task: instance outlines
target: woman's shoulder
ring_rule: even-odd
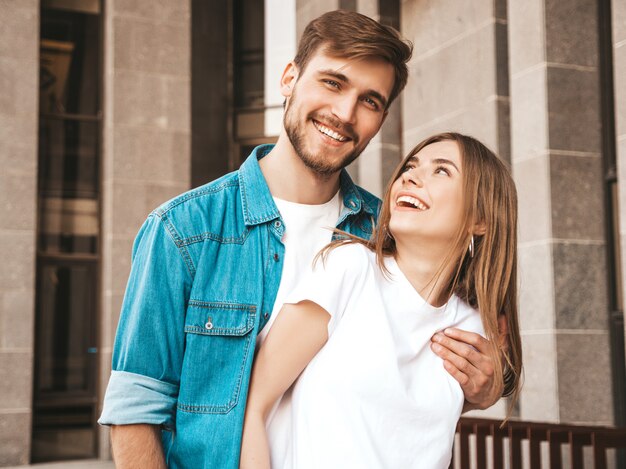
[[[375,252],[365,245],[358,242],[347,242],[330,248],[326,253],[325,259],[334,264],[350,266],[355,264],[362,267],[374,262],[376,257]]]

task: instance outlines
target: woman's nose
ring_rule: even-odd
[[[419,187],[423,187],[423,182],[419,175],[417,170],[414,168],[403,173],[403,183],[408,184],[413,184]]]

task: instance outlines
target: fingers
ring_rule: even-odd
[[[436,334],[435,337],[440,336],[442,340],[449,338],[454,340],[449,343],[454,341],[470,345],[482,353],[488,352],[489,348],[489,341],[477,333],[462,330],[454,328],[446,328],[445,330]],[[443,345],[448,346],[445,342]]]
[[[431,347],[434,353],[444,360],[444,367],[446,362],[460,373],[476,381],[483,375],[489,378],[493,375],[493,368],[490,358],[482,354],[472,347],[465,344],[448,339],[440,339],[441,341],[436,340],[433,344],[432,342]],[[462,380],[456,379],[463,385]],[[456,378],[455,373],[450,373]]]

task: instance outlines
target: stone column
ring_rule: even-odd
[[[481,140],[505,160],[509,161],[509,112],[507,50],[507,20],[505,0],[496,0],[492,2],[457,2],[453,0],[435,0],[419,1],[413,0],[402,3],[402,31],[414,43],[414,53],[410,65],[409,82],[403,96],[404,147],[406,152],[424,138],[438,132],[451,130],[471,135]]]
[[[117,0],[108,2],[105,10],[104,123],[104,142],[102,188],[102,249],[101,362],[100,396],[104,393],[110,372],[111,351],[129,270],[132,243],[137,231],[149,212],[168,199],[188,189],[190,184],[190,35],[191,31],[190,0],[163,0],[156,4],[149,0]],[[101,457],[108,457],[108,433],[102,430],[100,442]]]
[[[286,66],[295,57],[297,45],[296,30],[296,0],[265,0],[265,43],[264,54],[265,58],[264,69],[264,82],[265,90],[264,97],[266,109],[265,113],[264,132],[266,136],[278,136],[282,128],[283,111],[282,106],[284,98],[280,92],[280,79]]]
[[[36,241],[37,216],[38,104],[39,42],[39,0],[6,0],[0,2],[0,146],[0,255],[2,261],[0,269],[0,377],[0,466],[27,464],[30,458],[34,340]]]
[[[597,16],[597,4],[583,0],[530,0],[523,2],[509,0],[509,50],[511,82],[511,157],[519,195],[520,220],[519,233],[521,322],[524,348],[525,382],[521,399],[521,419],[573,423],[611,424],[613,420],[607,301],[603,190],[603,168],[601,151]]]
[[[620,242],[622,249],[622,272],[626,272],[626,89],[624,85],[626,81],[626,3],[619,0],[613,0],[612,5],[613,57],[615,101],[616,137],[617,162],[618,172],[620,223]],[[624,282],[623,289],[626,295],[626,282]],[[625,336],[626,334],[626,320],[625,322]]]

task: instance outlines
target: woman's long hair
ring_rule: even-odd
[[[436,142],[452,141],[458,144],[462,159],[464,214],[464,219],[448,254],[439,269],[439,276],[451,262],[455,266],[452,278],[444,279],[448,284],[443,293],[448,297],[454,293],[480,312],[483,327],[492,347],[491,354],[495,363],[494,375],[496,380],[504,384],[503,396],[511,396],[508,415],[519,395],[521,383],[522,363],[522,353],[518,319],[517,268],[517,196],[515,186],[509,171],[503,162],[477,139],[457,133],[447,132],[435,135],[419,143],[398,166],[386,189],[378,222],[371,239],[367,240],[342,232],[345,238],[334,242],[321,252],[322,257],[331,249],[342,244],[356,242],[367,246],[376,253],[378,265],[385,273],[384,256],[396,256],[396,247],[393,235],[389,230],[391,197],[391,186],[402,174],[409,159],[425,147]],[[482,235],[474,235],[474,252],[472,257],[468,249],[474,229],[478,225],[484,225],[486,232]],[[505,317],[506,331],[500,331],[498,321],[500,316]]]

